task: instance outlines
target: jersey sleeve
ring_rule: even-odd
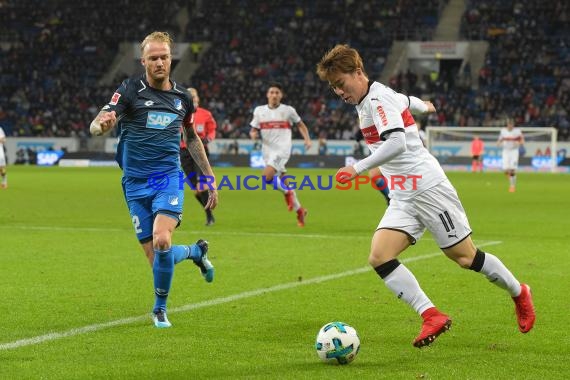
[[[383,94],[382,98],[374,98],[370,100],[371,113],[374,123],[378,129],[379,135],[381,140],[385,140],[387,135],[393,132],[405,132],[404,125],[400,109],[405,108],[400,103],[401,99],[394,95],[390,94]]]
[[[126,79],[113,94],[109,102],[104,106],[102,110],[110,112],[115,111],[117,118],[124,114],[129,107],[133,100],[133,89],[134,85],[130,79]]]
[[[254,110],[253,114],[253,118],[251,122],[250,121],[250,126],[253,128],[260,129],[260,127],[259,112],[260,112],[258,107],[257,106]]]
[[[295,108],[291,106],[289,106],[289,118],[292,124],[296,124],[300,122],[301,120],[301,119],[297,112]]]
[[[424,113],[428,111],[428,107],[424,101],[414,96],[410,96],[405,94],[400,93],[396,93],[396,97],[397,97],[400,104],[407,108],[413,113]]]
[[[2,138],[6,137],[4,130],[0,127],[0,138]]]

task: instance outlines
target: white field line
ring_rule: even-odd
[[[177,233],[185,233],[203,235],[222,235],[226,236],[230,235],[235,236],[261,236],[274,237],[295,238],[340,239],[347,239],[346,235],[344,236],[329,234],[278,233],[250,232],[210,231],[189,231],[181,230]],[[130,229],[87,227],[69,227],[47,226],[0,226],[0,229],[34,230],[37,231],[54,231],[77,232],[123,232],[132,231]],[[353,236],[347,236],[350,238],[363,238],[370,239],[373,233],[372,229],[369,235]]]
[[[364,267],[331,275],[321,276],[299,282],[291,282],[244,292],[225,297],[221,297],[210,300],[189,304],[174,308],[168,310],[169,314],[184,312],[227,303],[242,299],[254,297],[260,295],[294,288],[307,285],[320,283],[345,277],[363,273],[368,271],[372,268]],[[151,320],[149,314],[140,316],[125,318],[103,323],[96,324],[75,328],[61,332],[55,332],[5,343],[0,343],[0,351],[9,350],[73,336],[106,329],[112,327],[131,324],[146,320]],[[406,263],[428,259],[443,255],[439,250],[438,252],[401,259],[401,263]],[[480,247],[502,244],[502,241],[487,241],[477,245]]]

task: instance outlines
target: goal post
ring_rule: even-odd
[[[473,137],[478,135],[485,145],[485,155],[488,163],[494,162],[490,158],[499,159],[501,148],[496,144],[502,127],[477,127],[439,126],[427,126],[426,131],[426,148],[441,162],[459,160],[465,162],[467,158],[471,159],[470,146]],[[556,173],[558,164],[557,149],[557,130],[552,127],[517,127],[522,131],[525,141],[524,145],[527,156],[531,156],[531,164],[537,170],[549,170]]]

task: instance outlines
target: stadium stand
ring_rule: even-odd
[[[212,110],[218,120],[220,137],[234,138],[246,137],[252,108],[265,101],[265,85],[274,79],[284,84],[287,96],[284,101],[296,107],[316,138],[344,139],[353,137],[354,120],[351,107],[347,107],[330,93],[314,73],[315,64],[324,52],[338,42],[347,42],[361,51],[371,78],[379,79],[394,40],[426,41],[433,37],[445,0],[414,1],[410,0],[368,1],[322,0],[301,3],[288,0],[265,2],[247,0],[233,1],[179,1],[164,3],[136,2],[128,0],[94,2],[86,0],[75,1],[72,7],[63,7],[63,0],[6,0],[0,5],[0,87],[0,123],[11,136],[76,136],[87,138],[89,122],[114,88],[98,84],[113,62],[121,41],[135,42],[151,30],[168,30],[180,41],[209,41],[212,47],[200,55],[200,64],[187,84],[200,88],[203,105]],[[520,2],[510,0],[490,1],[468,1],[461,27],[466,40],[486,39],[491,43],[485,63],[479,74],[479,87],[473,86],[468,76],[444,71],[436,79],[407,72],[392,78],[389,84],[397,89],[432,98],[441,112],[428,122],[434,125],[496,125],[505,113],[516,115],[519,124],[538,126],[557,126],[561,139],[568,139],[570,125],[568,115],[570,97],[568,4],[562,1],[545,3],[535,0]],[[188,13],[185,25],[173,21],[182,12]],[[116,78],[113,87],[123,78]]]
[[[153,3],[128,0],[94,2],[87,0],[74,0],[73,5],[61,0],[10,0],[0,2],[0,31],[2,48],[0,52],[0,87],[0,123],[8,134],[15,136],[56,136],[61,137],[74,136],[87,137],[89,123],[114,88],[100,87],[97,82],[111,64],[121,41],[137,41],[150,30],[160,29],[178,33],[173,27],[172,18],[180,8],[179,2]]]
[[[211,40],[216,48],[209,50],[204,56],[202,64],[191,80],[209,102],[208,106],[222,121],[221,136],[230,138],[247,137],[249,120],[253,107],[265,102],[265,88],[270,81],[275,80],[283,83],[287,97],[284,101],[296,107],[304,121],[309,125],[313,137],[325,135],[329,140],[353,137],[354,120],[351,107],[344,108],[343,103],[334,95],[324,96],[328,90],[315,74],[315,66],[324,52],[339,42],[348,43],[361,51],[371,78],[378,78],[383,68],[386,56],[394,39],[428,40],[435,28],[443,2],[435,0],[425,1],[420,4],[409,0],[360,2],[319,0],[305,3],[302,7],[288,0],[280,0],[260,5],[255,1],[240,1],[238,7],[229,6],[230,2],[204,2],[204,9],[189,22],[188,37]],[[207,25],[205,29],[196,31],[194,25]]]
[[[559,140],[569,140],[570,82],[570,25],[568,21],[570,14],[570,4],[563,1],[546,2],[535,0],[522,2],[509,0],[491,1],[468,1],[462,24],[463,38],[470,40],[488,40],[490,45],[484,65],[479,72],[477,89],[470,83],[469,76],[447,71],[440,72],[439,77],[419,76],[411,72],[401,73],[394,77],[390,83],[393,88],[433,98],[440,113],[429,120],[431,125],[472,126],[502,126],[506,115],[515,117],[516,123],[521,126],[544,127],[554,126],[559,130]]]
[[[87,136],[88,123],[114,89],[97,84],[111,64],[121,41],[136,41],[151,30],[167,30],[180,40],[210,40],[215,48],[208,51],[191,83],[201,89],[203,100],[216,113],[222,136],[236,137],[244,134],[252,107],[264,100],[263,85],[269,80],[279,80],[286,86],[289,102],[297,107],[302,115],[313,127],[313,133],[316,137],[321,129],[332,139],[350,136],[352,131],[351,117],[337,110],[343,105],[336,99],[323,97],[323,86],[314,75],[314,65],[322,53],[338,41],[344,41],[365,50],[372,76],[378,76],[383,66],[383,60],[394,38],[420,39],[429,37],[437,23],[437,16],[442,2],[437,0],[426,1],[418,8],[409,0],[375,2],[317,1],[298,6],[294,2],[281,0],[263,3],[252,1],[225,1],[205,2],[179,1],[166,4],[124,0],[96,2],[84,0],[76,1],[72,7],[63,7],[61,0],[30,0],[26,2],[7,0],[0,6],[0,30],[3,48],[0,54],[1,73],[0,122],[11,136]],[[176,13],[186,10],[189,14],[188,30],[181,32],[173,21]],[[369,25],[374,25],[374,32],[370,32]]]

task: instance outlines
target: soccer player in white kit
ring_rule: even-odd
[[[6,136],[4,131],[0,126],[0,178],[1,176],[0,184],[0,188],[6,189],[8,185],[7,184],[7,176],[6,165],[7,165],[4,148],[4,144],[6,141]]]
[[[359,124],[371,154],[353,166],[343,167],[337,172],[337,182],[346,183],[368,169],[379,166],[388,180],[405,178],[391,192],[391,201],[373,236],[369,258],[369,263],[393,293],[413,308],[424,319],[420,333],[413,341],[413,345],[419,348],[430,344],[451,326],[451,319],[437,309],[421,288],[413,274],[397,259],[398,255],[419,239],[427,228],[431,232],[439,246],[446,255],[462,267],[484,274],[490,282],[506,290],[514,300],[519,330],[525,334],[534,326],[535,314],[529,286],[519,282],[498,258],[477,248],[470,237],[471,231],[466,215],[456,192],[437,161],[422,144],[415,121],[410,111],[435,112],[434,104],[400,94],[381,84],[368,79],[359,53],[347,45],[338,45],[323,56],[317,67],[317,73],[322,80],[328,81],[334,92],[346,102],[355,105],[359,118]]]
[[[275,189],[283,192],[287,206],[289,211],[295,211],[297,215],[297,225],[304,228],[307,211],[300,203],[294,189],[289,189],[282,179],[286,171],[286,165],[290,157],[292,145],[292,138],[291,127],[296,124],[304,140],[306,149],[310,148],[312,144],[307,128],[295,109],[291,106],[281,103],[283,96],[282,86],[278,83],[271,83],[266,93],[268,104],[255,107],[253,114],[253,118],[250,124],[252,128],[250,132],[251,139],[256,140],[261,133],[262,147],[262,154],[266,166],[263,171],[263,178],[268,184],[275,183]]]
[[[519,149],[524,143],[524,137],[521,130],[515,127],[513,118],[507,118],[506,127],[501,129],[499,138],[496,145],[502,146],[502,165],[506,175],[509,177],[509,184],[510,182],[509,192],[515,192],[516,184],[516,171],[518,167],[519,155]]]

